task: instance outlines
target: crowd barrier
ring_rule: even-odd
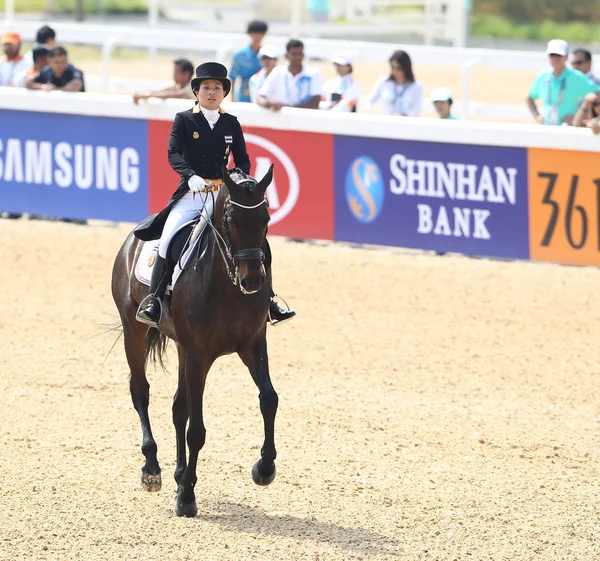
[[[465,122],[286,109],[276,114],[249,104],[230,103],[223,107],[238,117],[244,128],[254,176],[261,177],[273,162],[276,174],[267,194],[272,215],[271,233],[295,238],[320,239],[392,246],[502,258],[538,260],[569,264],[600,265],[600,139],[585,129],[497,123]],[[135,222],[161,209],[179,181],[167,162],[167,144],[174,113],[189,108],[189,102],[171,100],[134,106],[129,96],[37,92],[0,88],[0,210],[70,218]]]

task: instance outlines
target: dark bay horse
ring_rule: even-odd
[[[207,249],[196,269],[193,264],[183,271],[172,294],[170,310],[165,309],[158,328],[151,328],[135,320],[138,304],[147,296],[149,288],[136,279],[134,268],[143,244],[130,232],[115,260],[112,279],[112,293],[122,321],[125,350],[130,370],[130,388],[133,404],[140,417],[143,436],[142,451],[146,460],[141,474],[142,486],[149,491],[159,491],[161,486],[161,472],[157,458],[157,446],[153,437],[148,414],[149,390],[145,369],[148,358],[153,357],[161,361],[169,337],[175,342],[178,353],[178,384],[172,407],[173,421],[176,431],[177,464],[175,474],[177,489],[175,511],[178,516],[195,516],[197,509],[194,491],[198,455],[205,442],[206,431],[203,421],[203,394],[207,375],[214,361],[220,356],[237,353],[248,369],[259,390],[260,409],[264,420],[264,442],[260,458],[252,470],[253,481],[259,485],[269,485],[275,477],[275,461],[274,424],[279,399],[270,379],[267,353],[266,330],[270,296],[264,264],[263,245],[266,239],[269,215],[265,192],[272,179],[273,165],[264,178],[258,182],[247,175],[237,184],[228,173],[224,172],[224,183],[215,200],[213,224],[210,228]],[[190,458],[186,458],[186,427],[188,421],[187,440]]]

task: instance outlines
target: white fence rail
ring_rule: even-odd
[[[311,58],[329,59],[340,48],[353,52],[357,61],[386,61],[395,48],[404,48],[409,51],[415,64],[433,64],[460,67],[462,72],[462,82],[460,94],[460,115],[466,120],[472,115],[491,118],[527,118],[526,109],[518,106],[502,106],[486,103],[471,103],[469,89],[472,69],[477,66],[500,68],[539,70],[547,65],[544,53],[485,49],[391,44],[308,37],[304,39],[307,55]],[[107,93],[125,83],[111,76],[111,64],[113,48],[120,46],[153,49],[158,48],[213,53],[217,60],[227,63],[235,50],[247,43],[247,36],[242,33],[200,32],[175,29],[148,27],[114,26],[58,22],[53,24],[62,42],[101,46],[103,54],[102,90]],[[10,25],[25,37],[32,37],[37,29],[46,22],[15,21]],[[289,37],[269,34],[269,42],[283,51]]]

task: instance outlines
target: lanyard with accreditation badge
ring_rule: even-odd
[[[563,77],[560,82],[559,91],[556,104],[552,104],[551,80],[549,77],[546,83],[547,87],[547,120],[548,124],[553,124],[558,125],[559,118],[560,106],[562,102],[564,97],[564,93],[566,86],[566,77]]]
[[[301,94],[301,90],[306,77],[304,76],[298,76],[295,86],[296,92],[296,96],[294,102],[297,103],[302,103]],[[288,103],[292,103],[291,92],[290,93],[291,88],[289,84],[290,77],[288,69],[285,75],[285,86],[286,98]]]

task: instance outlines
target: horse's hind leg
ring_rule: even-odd
[[[176,433],[177,462],[175,474],[175,481],[180,485],[182,476],[187,464],[186,455],[186,443],[185,430],[189,415],[188,408],[187,393],[185,379],[185,355],[180,344],[177,345],[179,363],[178,386],[174,397],[172,410],[173,418]]]
[[[161,472],[157,458],[157,446],[152,433],[148,412],[149,402],[149,384],[146,377],[145,366],[145,345],[147,326],[135,320],[135,309],[128,318],[123,318],[123,326],[125,350],[127,359],[130,369],[130,391],[134,407],[138,413],[141,421],[143,439],[142,448],[146,461],[141,471],[141,483],[143,488],[151,492],[159,491],[161,487]]]
[[[276,452],[274,437],[275,418],[278,406],[278,396],[272,384],[269,372],[266,336],[264,336],[252,347],[238,353],[240,357],[248,368],[259,391],[260,408],[264,423],[264,442],[261,452],[261,458],[254,466],[252,470],[253,481],[258,485],[265,486],[270,484],[276,476],[276,470],[275,466]]]

